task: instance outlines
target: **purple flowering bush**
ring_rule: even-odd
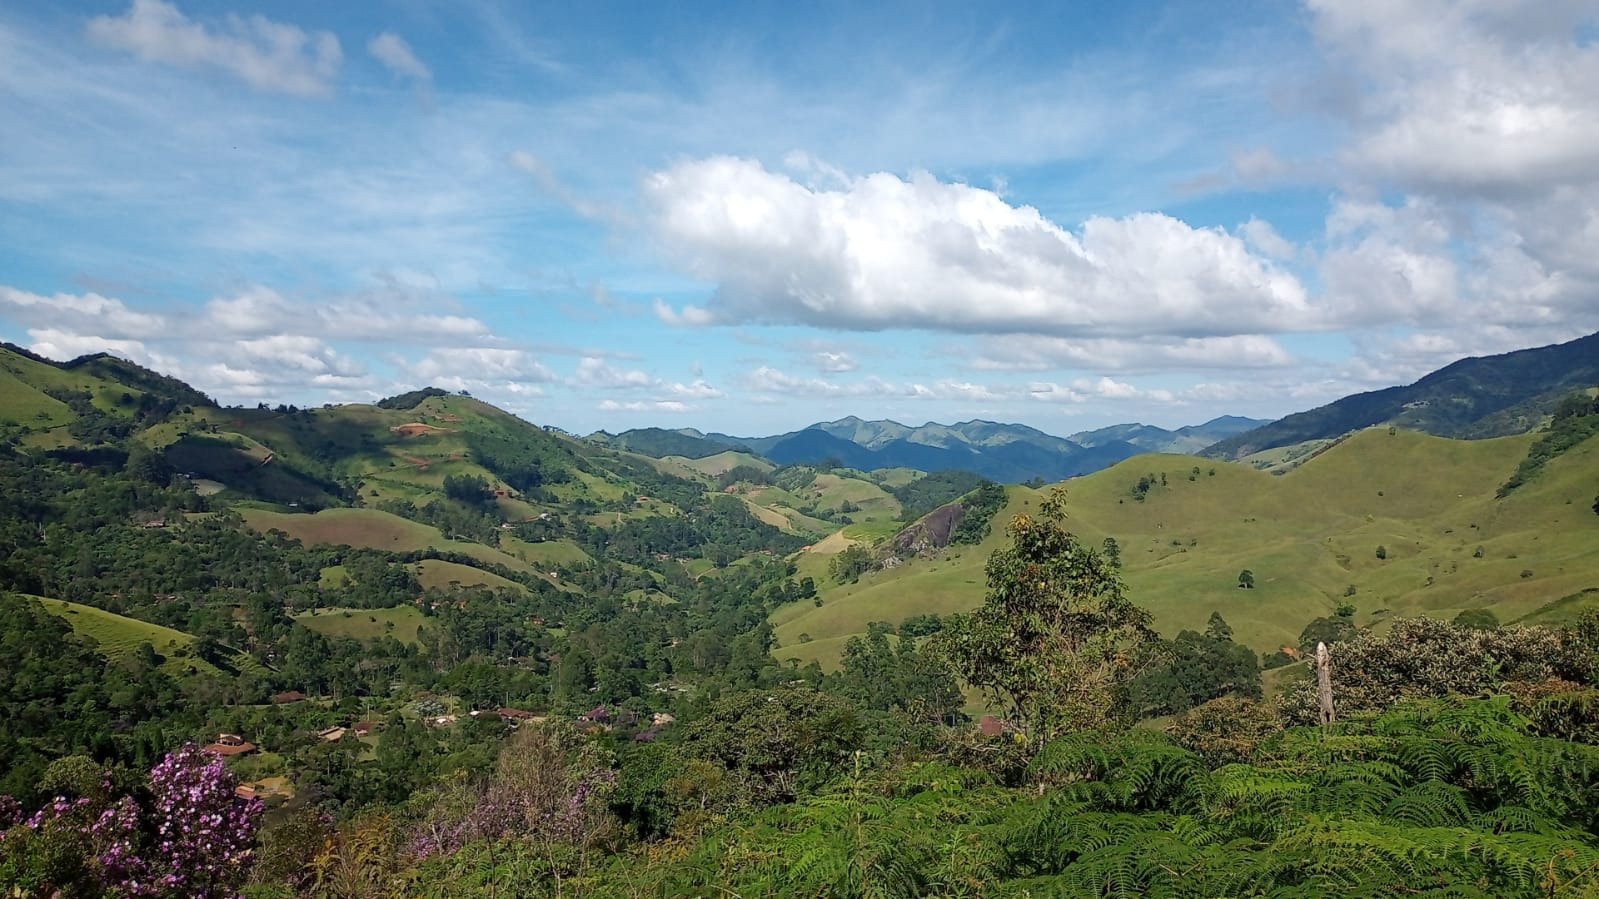
[[[21,822],[23,818],[23,811],[20,802],[10,795],[0,795],[0,833]]]
[[[184,897],[188,899],[218,899],[235,896],[248,875],[261,807],[258,800],[242,800],[234,794],[236,783],[221,761],[190,744],[168,755],[150,771],[147,788],[117,797],[58,798],[0,836],[0,887],[27,896]],[[0,801],[0,815],[6,814],[6,804]]]

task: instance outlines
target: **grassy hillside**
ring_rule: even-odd
[[[463,553],[478,560],[522,571],[533,570],[526,562],[499,550],[479,544],[448,539],[434,527],[374,509],[337,508],[323,510],[313,514],[296,514],[257,509],[241,509],[241,514],[249,527],[260,532],[278,530],[307,544],[345,545],[398,552],[411,552],[430,548]]]
[[[151,644],[157,654],[165,659],[161,667],[166,673],[177,676],[195,673],[217,674],[218,670],[211,663],[192,655],[195,637],[183,632],[76,603],[43,597],[37,597],[44,609],[68,622],[76,634],[96,640],[101,654],[114,661],[132,656],[144,642]]]
[[[132,415],[149,388],[159,389],[165,386],[160,376],[119,360],[116,367],[108,367],[95,357],[87,357],[73,366],[60,366],[44,361],[9,345],[0,345],[0,423],[19,424],[41,433],[60,432],[55,443],[72,443],[64,430],[80,417],[65,402],[48,394],[64,392],[87,393],[94,410],[126,418]],[[107,376],[120,374],[128,379],[120,382]],[[184,397],[199,397],[190,390]]]
[[[849,540],[837,537],[826,539],[796,557],[799,576],[811,576],[822,589],[823,604],[819,607],[810,601],[795,602],[777,610],[770,617],[781,647],[774,653],[780,660],[799,658],[806,663],[814,657],[830,668],[848,636],[865,632],[869,621],[880,620],[896,624],[910,615],[930,613],[943,614],[971,609],[982,598],[984,587],[983,567],[988,557],[1005,539],[1000,526],[979,545],[950,547],[937,560],[919,560],[891,570],[866,573],[856,584],[832,585],[827,570],[833,555],[847,547]],[[1009,487],[1009,502],[994,520],[1001,524],[1015,515],[1036,508],[1041,494],[1026,487]],[[810,637],[812,642],[802,642],[801,635]]]
[[[420,610],[411,605],[385,609],[323,609],[296,615],[297,622],[328,637],[348,637],[361,640],[374,639],[383,636],[390,636],[401,642],[415,644],[419,642],[419,631],[426,626],[427,619]]]
[[[1243,466],[1175,454],[1139,456],[1068,484],[1072,529],[1096,546],[1109,535],[1119,542],[1131,595],[1154,613],[1159,630],[1202,629],[1211,611],[1221,611],[1242,641],[1263,652],[1295,641],[1306,622],[1352,600],[1362,625],[1413,615],[1452,616],[1464,608],[1489,608],[1505,621],[1536,614],[1571,616],[1587,605],[1599,606],[1599,579],[1599,519],[1591,508],[1599,486],[1599,437],[1552,461],[1545,472],[1506,499],[1495,499],[1495,489],[1523,458],[1533,435],[1464,442],[1380,427],[1359,433],[1283,475],[1272,475]],[[898,621],[911,614],[960,610],[978,605],[985,590],[983,564],[1001,536],[996,533],[981,547],[864,576],[858,585],[833,585],[826,578],[826,558],[814,552],[801,555],[798,565],[823,585],[823,607],[794,603],[771,616],[783,648],[777,652],[815,657],[839,638],[863,631],[868,620]],[[1011,505],[995,522],[1000,526],[1029,495],[1011,487]],[[1246,568],[1255,575],[1255,589],[1237,588],[1237,575]],[[797,647],[802,632],[816,641],[802,654]],[[1154,481],[1139,500],[1135,494],[1140,478]]]
[[[775,467],[772,463],[758,456],[745,452],[729,450],[712,455],[694,459],[679,457],[666,457],[670,460],[678,462],[684,467],[710,477],[717,477],[736,467],[745,466],[756,468],[763,471],[772,471]]]
[[[490,588],[527,592],[525,587],[504,577],[463,564],[442,560],[430,559],[417,563],[418,582],[425,588],[449,589],[455,585],[463,587],[481,586]]]

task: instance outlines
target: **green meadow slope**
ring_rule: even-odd
[[[482,562],[502,565],[515,571],[530,572],[534,570],[526,560],[482,544],[446,538],[437,528],[376,509],[337,508],[323,510],[313,514],[296,514],[249,508],[239,510],[247,526],[259,532],[279,531],[308,545],[344,545],[403,553],[431,549],[461,553]]]
[[[1536,434],[1463,442],[1401,430],[1373,429],[1357,433],[1281,476],[1190,455],[1141,455],[1067,484],[1071,528],[1095,545],[1112,536],[1120,547],[1133,599],[1153,612],[1161,632],[1202,628],[1211,611],[1221,611],[1242,641],[1263,652],[1294,642],[1309,619],[1331,613],[1343,600],[1356,603],[1359,623],[1375,625],[1402,615],[1451,616],[1466,608],[1488,608],[1506,622],[1532,615],[1544,620],[1573,617],[1590,604],[1599,605],[1599,583],[1599,518],[1591,508],[1599,488],[1599,437],[1552,461],[1542,475],[1502,500],[1494,492],[1520,462]],[[843,638],[862,632],[873,619],[896,623],[911,614],[956,612],[980,604],[985,588],[984,565],[1008,517],[1037,502],[1037,493],[1012,487],[1010,506],[995,519],[995,532],[983,545],[864,576],[856,585],[834,585],[827,579],[825,554],[803,553],[797,563],[822,586],[823,605],[790,604],[771,616],[780,644],[777,657],[834,663]],[[1254,572],[1255,588],[1240,589],[1236,578],[1244,568]],[[1154,482],[1139,500],[1135,491],[1141,477]]]
[[[102,655],[114,661],[131,657],[143,643],[149,643],[156,653],[164,659],[161,665],[163,671],[176,677],[200,673],[215,675],[219,672],[213,664],[194,654],[195,638],[190,634],[77,603],[45,597],[35,597],[46,611],[66,621],[77,635],[94,639]],[[261,670],[259,664],[246,654],[239,653],[223,663],[235,665],[241,669]]]

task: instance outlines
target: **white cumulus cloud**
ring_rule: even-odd
[[[676,310],[657,302],[656,313],[663,321],[794,323],[869,330],[904,328],[996,333],[1027,331],[1060,335],[1116,336],[1151,332],[1193,336],[1280,332],[1305,326],[1312,316],[1304,288],[1293,275],[1252,252],[1244,240],[1222,229],[1197,229],[1165,214],[1145,213],[1119,218],[1091,217],[1077,230],[1064,229],[1029,206],[1012,206],[993,191],[939,180],[922,171],[905,178],[885,173],[866,175],[838,188],[812,188],[745,158],[715,157],[684,162],[647,177],[644,187],[651,231],[666,260],[717,286],[707,306]]]
[[[1361,105],[1362,131],[1347,153],[1355,165],[1411,185],[1521,192],[1571,180],[1593,178],[1599,148],[1599,45],[1592,38],[1599,11],[1592,3],[1545,0],[1397,0],[1310,0],[1314,32],[1336,57],[1351,61],[1374,88]]]

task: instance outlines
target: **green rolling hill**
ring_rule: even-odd
[[[1211,611],[1221,611],[1242,641],[1263,652],[1296,642],[1303,625],[1347,600],[1357,604],[1357,621],[1370,625],[1406,615],[1452,616],[1465,608],[1487,608],[1507,623],[1527,616],[1569,618],[1589,604],[1599,605],[1599,573],[1599,519],[1592,507],[1599,488],[1599,438],[1591,439],[1550,462],[1543,473],[1506,498],[1496,498],[1496,489],[1524,458],[1534,434],[1467,442],[1383,428],[1362,431],[1281,476],[1191,456],[1146,454],[1066,484],[1073,529],[1095,545],[1112,536],[1120,548],[1132,597],[1153,612],[1163,633],[1202,628]],[[799,602],[777,610],[771,618],[781,644],[777,656],[832,663],[846,636],[863,632],[873,619],[897,623],[908,615],[960,611],[977,605],[986,589],[983,567],[996,534],[982,545],[868,574],[853,586],[828,583],[825,554],[813,551],[800,557],[799,566],[823,584],[821,607]],[[1002,518],[1036,505],[1037,493],[1010,487],[1011,500]],[[1254,573],[1256,587],[1240,590],[1236,576],[1246,568]],[[1153,483],[1139,499],[1139,479]]]
[[[122,433],[175,469],[207,483],[211,507],[235,507],[258,533],[277,529],[309,545],[366,547],[400,554],[449,553],[426,563],[426,586],[514,583],[507,576],[575,591],[563,573],[595,566],[597,549],[618,540],[635,554],[626,570],[669,596],[682,573],[696,578],[738,556],[810,542],[795,558],[796,574],[822,585],[821,608],[806,600],[772,612],[781,657],[832,662],[844,640],[871,622],[968,609],[982,598],[987,554],[1003,540],[1003,520],[1038,503],[1037,491],[1015,486],[987,541],[867,574],[856,584],[832,585],[827,569],[831,556],[854,542],[875,543],[901,529],[902,499],[921,473],[903,468],[874,472],[772,463],[736,449],[658,459],[539,427],[472,398],[429,389],[374,403],[319,408],[220,408],[182,384],[106,356],[58,365],[0,347],[0,421],[22,431],[22,446],[91,448],[105,432]],[[1281,475],[1191,455],[1139,455],[1068,483],[1073,525],[1087,541],[1117,540],[1134,596],[1168,633],[1201,626],[1212,610],[1221,611],[1244,641],[1264,652],[1295,641],[1304,624],[1348,599],[1363,624],[1414,614],[1449,615],[1467,608],[1489,608],[1505,620],[1575,614],[1598,588],[1595,443],[1592,439],[1553,459],[1541,474],[1504,499],[1494,495],[1527,454],[1533,434],[1461,442],[1383,426],[1278,451],[1268,461]],[[1054,438],[977,421],[933,431],[843,418],[825,436],[890,445],[920,430],[927,445],[1024,444],[1038,450]],[[763,538],[700,534],[702,545],[686,551],[677,535],[688,512],[727,500]],[[1423,382],[1500,384],[1490,360],[1467,360]],[[707,449],[696,432],[649,432],[656,448]],[[490,494],[474,505],[452,496],[448,485],[476,478]],[[1168,440],[1172,434],[1109,429],[1104,441]],[[1584,374],[1558,375],[1554,362],[1536,369],[1561,383]],[[1235,586],[1243,568],[1255,573],[1253,590]],[[1495,399],[1493,415],[1518,407]]]

